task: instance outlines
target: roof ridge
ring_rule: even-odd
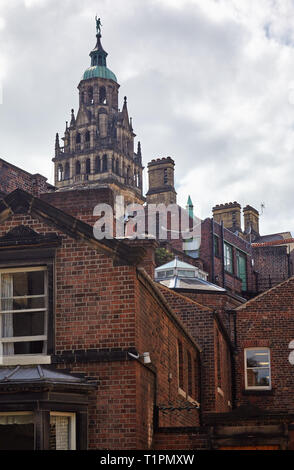
[[[45,201],[19,188],[4,196],[0,201],[0,223],[4,222],[7,218],[14,215],[17,208],[22,207],[49,223],[55,226],[61,231],[71,237],[76,237],[81,240],[114,259],[119,258],[129,265],[138,265],[143,258],[145,253],[145,248],[137,246],[131,247],[122,241],[115,238],[99,240],[94,236],[92,226],[57,207],[52,205]]]
[[[283,285],[288,283],[292,281],[294,281],[294,275],[276,285],[266,291],[263,292],[257,296],[251,299],[242,305],[241,305],[235,309],[237,311],[245,308],[250,304],[259,299],[265,296],[274,290],[281,287]]]
[[[160,289],[165,290],[172,294],[181,298],[188,302],[198,306],[202,308],[201,309],[206,311],[213,312],[213,309],[211,309],[190,298],[185,296],[166,286],[159,283],[157,283]]]

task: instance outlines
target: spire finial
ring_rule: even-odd
[[[74,109],[72,109],[71,112],[71,119],[70,126],[73,127],[75,126],[75,122]]]
[[[59,155],[60,150],[59,135],[60,134],[56,133],[55,146],[55,157],[58,157]]]
[[[97,36],[101,36],[101,26],[102,26],[100,18],[97,17],[97,15],[95,16],[96,26],[96,34]]]
[[[56,133],[55,145],[56,146],[54,147],[59,149],[60,144],[59,143],[59,135],[60,134]]]

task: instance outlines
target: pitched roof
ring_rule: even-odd
[[[0,223],[22,210],[26,213],[28,212],[42,219],[46,222],[54,225],[57,229],[75,239],[81,240],[88,244],[94,249],[107,255],[116,260],[120,260],[129,265],[138,265],[145,255],[145,249],[141,247],[130,247],[122,240],[114,239],[107,239],[97,240],[94,236],[93,231],[93,227],[75,218],[67,213],[28,193],[20,189],[17,189],[4,197],[0,202]]]
[[[286,287],[290,287],[291,291],[291,297],[294,305],[294,275],[286,280],[278,284],[266,291],[251,299],[245,303],[241,305],[235,309],[237,311],[245,309],[249,306],[254,305],[254,303],[258,303],[262,300],[264,301],[272,296],[272,294],[276,293],[276,291],[282,290]],[[285,295],[280,295],[281,300],[281,304],[285,299]],[[279,304],[277,308],[280,308]]]
[[[255,248],[259,247],[276,246],[292,244],[294,243],[294,238],[288,238],[284,239],[272,240],[261,242],[256,242],[252,243],[252,247]]]

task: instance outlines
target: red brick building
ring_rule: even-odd
[[[168,288],[154,281],[156,251],[160,245],[157,239],[95,238],[93,228],[97,218],[92,211],[99,202],[113,208],[116,195],[122,195],[127,202],[143,204],[141,144],[134,153],[134,134],[125,97],[122,112],[118,108],[118,85],[116,77],[106,66],[106,53],[101,44],[101,35],[97,32],[97,44],[91,52],[91,66],[85,72],[79,86],[79,110],[76,117],[73,110],[61,146],[57,135],[55,145],[55,188],[43,176],[30,174],[0,159],[0,449],[118,449],[181,449],[262,448],[289,449],[293,447],[292,364],[294,288],[293,278],[246,302],[258,293],[256,269],[265,273],[267,268],[284,274],[292,263],[280,239],[277,251],[268,255],[260,244],[258,214],[250,205],[244,208],[244,230],[241,229],[240,206],[237,202],[214,207],[213,218],[201,221],[201,243],[197,250],[184,250],[184,239],[168,240],[161,245],[186,260],[190,258],[193,265],[208,273],[209,281],[222,287],[211,291]],[[173,160],[169,157],[152,161],[149,167],[152,183],[147,194],[147,204],[154,202],[176,203]]]
[[[232,448],[289,449],[293,449],[293,424],[294,420],[292,395],[293,383],[293,358],[291,351],[293,340],[294,278],[292,277],[236,309],[236,337],[234,366],[236,373],[233,385],[234,389],[236,408],[230,413],[223,414],[207,415],[206,423],[215,425],[212,439],[212,445],[216,448]]]
[[[4,448],[12,448],[14,441],[10,425],[26,434],[26,440],[18,439],[18,446],[41,449],[56,448],[60,443],[62,426],[66,427],[68,437],[72,428],[75,433],[75,441],[67,444],[79,449],[87,448],[151,448],[154,443],[154,430],[158,427],[190,427],[199,425],[199,404],[197,400],[199,392],[200,347],[168,304],[158,287],[138,265],[144,258],[146,251],[139,247],[132,247],[116,240],[98,242],[93,236],[92,227],[35,197],[17,189],[0,202],[0,270],[3,305],[1,312],[2,329],[1,340],[0,418],[2,438],[8,430],[12,440],[0,439]],[[189,379],[189,391],[185,394],[180,391],[179,381]],[[179,353],[189,355],[189,371],[179,357]],[[148,351],[151,359],[150,365],[138,356]],[[69,375],[59,376],[58,371],[70,371]],[[172,407],[178,409],[172,414],[164,410]]]

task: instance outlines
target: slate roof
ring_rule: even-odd
[[[70,383],[85,383],[85,379],[58,370],[52,369],[51,370],[40,365],[34,366],[26,366],[6,367],[0,368],[0,383],[10,383],[17,384],[15,383],[34,382]]]

